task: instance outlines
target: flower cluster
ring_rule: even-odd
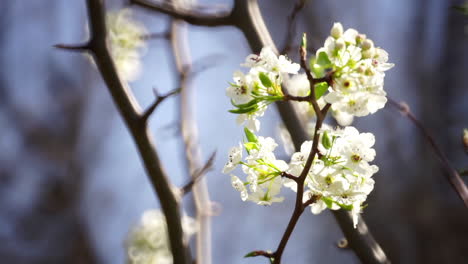
[[[247,175],[246,181],[244,182],[232,173],[231,176],[231,182],[233,187],[240,192],[241,198],[244,201],[248,200],[256,203],[260,205],[270,205],[274,202],[282,202],[284,197],[277,197],[283,184],[282,173],[287,170],[288,166],[285,161],[276,159],[273,152],[277,145],[273,138],[256,137],[249,129],[245,128],[245,133],[248,141],[242,144],[237,147],[233,147],[229,152],[229,159],[222,172],[226,174],[232,172],[240,164],[243,172]],[[242,155],[244,148],[248,155],[243,161]]]
[[[107,15],[108,39],[112,57],[117,68],[119,74],[124,80],[133,81],[137,79],[141,72],[141,56],[146,50],[146,44],[143,36],[147,34],[146,28],[141,24],[131,18],[131,9],[123,9],[119,11],[112,12]]]
[[[356,128],[350,126],[343,129],[338,129],[334,130],[327,127],[323,128],[320,133],[319,152],[319,158],[314,160],[313,164],[307,174],[305,185],[309,188],[304,194],[304,199],[306,200],[313,195],[321,198],[315,203],[311,204],[312,213],[317,214],[328,208],[334,210],[341,208],[352,211],[355,226],[363,203],[373,188],[374,182],[372,175],[378,171],[378,166],[368,164],[375,158],[375,150],[371,148],[375,142],[374,136],[370,133],[359,133]],[[298,176],[302,173],[308,156],[312,146],[312,141],[307,141],[302,144],[300,152],[296,152],[292,156],[288,171],[291,175]],[[292,181],[285,184],[295,190],[295,182]]]
[[[291,62],[284,56],[276,56],[269,47],[264,48],[259,55],[249,55],[243,65],[250,68],[249,74],[234,72],[234,81],[226,91],[236,109],[229,111],[238,115],[238,123],[245,123],[244,129],[247,140],[229,151],[229,159],[222,172],[228,174],[240,166],[246,177],[245,181],[231,173],[232,186],[239,192],[243,201],[251,201],[261,205],[270,205],[274,202],[281,202],[284,198],[279,196],[283,185],[296,191],[298,184],[304,186],[303,199],[304,205],[310,205],[312,213],[317,214],[328,208],[334,210],[341,208],[352,212],[355,228],[363,204],[375,185],[372,177],[378,170],[377,165],[371,165],[376,153],[373,147],[375,140],[371,133],[359,133],[355,127],[349,127],[333,129],[325,125],[314,128],[314,137],[319,141],[316,148],[312,141],[307,141],[302,144],[300,151],[293,154],[290,163],[276,159],[273,152],[277,145],[272,138],[257,137],[253,132],[258,132],[260,124],[257,118],[262,115],[270,103],[282,100],[294,101],[302,113],[315,116],[312,105],[322,111],[316,123],[321,125],[328,108],[331,107],[332,114],[340,125],[350,125],[355,116],[365,116],[371,114],[384,107],[387,100],[383,85],[386,70],[394,66],[387,62],[388,54],[382,49],[374,46],[372,41],[352,28],[345,31],[340,23],[335,23],[331,30],[331,35],[326,39],[324,47],[320,48],[310,62],[310,68],[302,64],[306,73],[298,75],[299,65]],[[304,36],[301,48],[302,63],[305,59],[306,41]],[[282,86],[284,81],[288,89],[286,95]],[[307,164],[310,154],[315,154],[312,161]],[[243,158],[244,149],[248,156]],[[306,164],[311,166],[306,172]],[[287,74],[297,74],[292,77]]]
[[[388,59],[388,55],[386,51],[380,48],[374,46],[373,41],[354,29],[348,29],[343,32],[343,26],[339,23],[335,23],[331,30],[331,35],[327,38],[323,47],[317,50],[315,60],[311,63],[313,72],[317,77],[321,77],[328,71],[333,71],[333,86],[329,88],[329,92],[324,98],[326,102],[331,104],[338,121],[345,125],[352,123],[352,116],[365,116],[371,114],[384,107],[387,100],[386,93],[383,89],[383,84],[386,71],[393,67],[393,64],[387,63]]]
[[[172,264],[173,260],[168,239],[168,234],[166,220],[162,212],[158,210],[149,210],[144,212],[144,213],[139,224],[132,229],[126,242],[127,254],[127,264]],[[191,218],[186,216],[182,218],[182,225],[184,233],[187,238],[196,232],[196,222]]]
[[[231,98],[231,103],[237,108],[229,112],[239,114],[237,120],[238,124],[244,124],[249,129],[257,132],[260,128],[260,123],[256,118],[262,116],[265,110],[267,105],[278,100],[282,100],[284,95],[281,87],[284,75],[291,74],[297,74],[300,67],[297,63],[291,63],[287,57],[283,56],[276,56],[270,47],[264,47],[259,55],[252,54],[247,57],[245,63],[241,65],[251,69],[247,74],[237,71],[233,74],[233,81],[226,90],[227,96]]]

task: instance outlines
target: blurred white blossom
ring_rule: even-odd
[[[130,9],[122,9],[122,10],[111,12],[107,15],[106,19],[108,31],[108,42],[112,56],[120,77],[127,81],[133,81],[139,78],[142,68],[141,61],[141,57],[146,51],[146,43],[144,38],[147,33],[147,31],[143,24],[140,23],[132,18],[132,14]]]
[[[148,210],[143,213],[140,223],[133,228],[130,232],[125,245],[127,253],[127,264],[172,264],[173,262],[172,255],[168,238],[168,233],[166,221],[164,214],[159,210]],[[185,215],[182,219],[182,225],[185,237],[187,239],[196,232],[197,228],[195,220]]]

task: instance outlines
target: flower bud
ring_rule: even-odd
[[[366,35],[364,34],[358,34],[356,35],[356,39],[355,39],[357,44],[359,44],[366,40]]]
[[[361,46],[363,50],[366,50],[371,49],[375,46],[374,45],[373,41],[369,39],[365,39],[362,43],[362,46]]]
[[[336,39],[340,38],[342,36],[343,32],[343,28],[341,24],[342,23],[334,23],[334,24],[331,30],[331,36]]]
[[[346,46],[346,45],[343,39],[337,39],[335,42],[335,50],[340,50],[345,48]]]
[[[363,50],[362,53],[362,57],[365,59],[369,58],[373,58],[373,57],[375,53],[375,49],[373,48],[369,48],[371,49]]]

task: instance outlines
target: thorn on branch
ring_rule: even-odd
[[[153,89],[153,92],[156,98],[154,102],[147,108],[143,114],[142,113],[141,120],[145,123],[146,123],[151,115],[160,103],[161,103],[166,99],[169,97],[177,94],[180,93],[181,89],[182,88],[177,88],[173,90],[167,93],[168,94],[160,95],[159,92],[155,89]]]
[[[299,179],[299,178],[293,175],[286,172],[282,172],[281,175],[281,176],[292,180],[296,182],[297,183]]]
[[[85,43],[81,44],[72,45],[66,44],[56,44],[52,46],[55,48],[61,49],[69,51],[82,52],[90,50],[89,43]]]
[[[303,204],[303,208],[305,208],[310,205],[318,201],[321,197],[321,195],[317,195],[313,194],[314,195],[311,195],[309,199]]]
[[[190,181],[180,189],[182,197],[191,191],[193,187],[199,179],[205,175],[208,171],[212,169],[214,161],[214,159],[216,155],[216,151],[211,154],[211,155],[203,167],[195,171]]]

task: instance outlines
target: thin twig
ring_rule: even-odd
[[[468,208],[468,189],[465,183],[456,169],[452,167],[450,162],[445,154],[438,145],[430,132],[415,116],[410,110],[409,106],[404,103],[399,103],[392,99],[387,96],[390,105],[394,107],[400,111],[401,115],[407,117],[420,131],[429,144],[431,148],[436,155],[438,159],[442,164],[445,171],[447,179],[450,183],[467,208]]]
[[[145,110],[141,117],[141,120],[146,123],[151,115],[154,111],[159,105],[161,103],[166,99],[181,92],[181,88],[179,87],[163,95],[159,95],[159,94],[156,89],[153,90],[156,98],[155,99],[153,103]]]
[[[181,189],[181,195],[183,196],[190,192],[195,184],[210,170],[212,169],[216,152],[213,152],[212,154],[203,167],[196,171],[195,172],[192,176],[189,182],[184,185]]]
[[[53,47],[60,49],[71,51],[75,51],[80,52],[86,51],[90,49],[89,44],[90,43],[83,43],[81,44],[72,45],[64,44],[55,44]]]

